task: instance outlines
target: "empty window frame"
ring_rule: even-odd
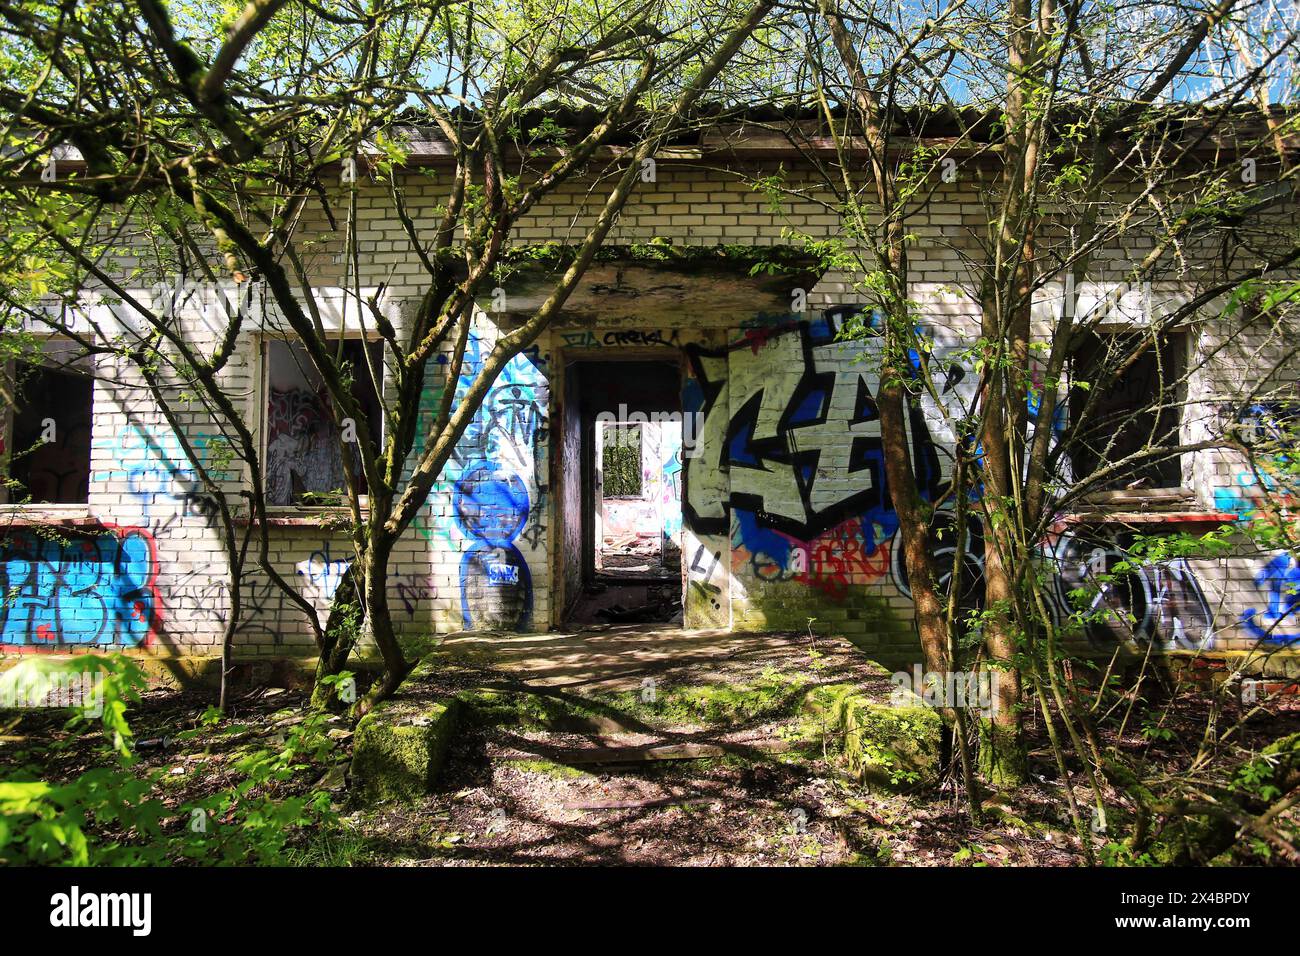
[[[607,424],[603,426],[602,470],[603,480],[603,497],[608,498],[624,497],[637,498],[643,497],[642,431],[638,424]]]
[[[1070,391],[1070,420],[1074,429],[1068,452],[1076,481],[1105,473],[1089,487],[1089,491],[1160,489],[1178,488],[1182,482],[1181,456],[1171,450],[1181,444],[1180,432],[1187,366],[1185,333],[1169,330],[1156,338],[1139,332],[1084,333],[1077,339],[1072,354],[1072,379],[1077,385]]]
[[[347,487],[341,450],[346,447],[352,451],[361,493],[366,491],[358,447],[340,441],[342,434],[332,415],[329,393],[302,345],[272,338],[265,342],[266,501],[271,506],[308,505],[328,505],[342,502]],[[371,367],[382,377],[382,343],[351,339],[343,343],[343,360],[350,372],[353,394],[363,411],[372,441],[378,448],[382,425],[382,405]]]
[[[91,435],[93,416],[93,379],[83,372],[59,366],[15,363],[11,366],[16,404],[9,416],[5,447],[10,483],[6,496],[12,503],[53,504],[84,504],[88,502],[91,467]]]

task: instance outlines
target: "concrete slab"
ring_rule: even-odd
[[[439,647],[439,653],[505,670],[530,685],[555,688],[579,687],[603,690],[627,689],[630,679],[689,666],[697,683],[715,678],[725,683],[729,672],[753,669],[755,659],[787,659],[807,666],[815,649],[821,657],[823,668],[833,672],[840,666],[861,666],[864,658],[849,643],[838,639],[818,638],[815,645],[806,634],[737,632],[721,629],[687,630],[639,625],[627,625],[578,631],[529,634],[495,633],[466,633],[449,635]]]

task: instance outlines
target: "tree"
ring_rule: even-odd
[[[179,381],[157,383],[154,393],[201,388],[257,480],[256,447],[219,377],[243,329],[240,309],[234,309],[206,353],[187,347],[170,318],[132,296],[99,260],[104,230],[120,215],[147,228],[159,222],[167,229],[173,266],[185,263],[212,279],[256,280],[328,392],[335,427],[357,440],[342,452],[357,593],[365,632],[379,648],[386,669],[370,700],[392,693],[409,668],[393,629],[385,586],[394,545],[406,531],[500,370],[543,331],[577,285],[656,149],[689,122],[702,96],[768,15],[772,0],[740,5],[643,3],[516,11],[508,4],[343,3],[327,11],[310,4],[256,1],[227,23],[207,13],[148,0],[139,9],[71,10],[49,3],[4,4],[6,56],[19,68],[0,94],[5,116],[7,204],[30,224],[8,259],[17,262],[36,244],[55,248],[84,271],[65,299],[96,284],[124,301],[149,331],[112,345],[144,372],[164,343],[178,355],[169,365]],[[447,389],[426,433],[421,434],[420,396],[441,352],[451,382],[462,374],[470,328],[510,250],[514,224],[557,186],[599,164],[604,203],[542,304],[498,338],[463,395]],[[367,174],[383,185],[424,273],[425,293],[414,314],[394,322],[383,298],[383,277],[360,255],[357,206]],[[340,231],[343,294],[363,325],[382,340],[382,360],[349,361],[339,332],[322,319],[311,261],[314,242]],[[454,170],[439,183],[433,226],[412,215],[409,192],[430,183],[402,172],[408,147],[395,126],[403,107],[432,125],[451,153]],[[321,678],[343,669],[354,638],[316,623]],[[86,165],[74,175],[40,179],[54,146],[74,144]],[[368,378],[384,396],[382,436],[374,434],[352,385]],[[586,111],[570,128],[560,127],[542,111],[576,103]],[[256,523],[265,525],[264,503],[256,490],[249,503]]]
[[[813,183],[777,182],[777,190],[822,199],[845,222],[842,242],[805,238],[852,276],[869,308],[848,334],[880,343],[881,387],[877,397],[886,463],[926,666],[941,674],[969,660],[978,635],[984,665],[998,669],[998,713],[984,728],[979,760],[988,780],[1013,783],[1023,776],[1021,680],[1033,686],[1049,730],[1080,755],[1096,751],[1062,690],[1060,628],[1045,602],[1042,542],[1057,514],[1108,483],[1133,480],[1142,466],[1214,445],[1176,440],[1169,427],[1156,428],[1130,462],[1072,475],[1065,449],[1102,422],[1095,405],[1072,403],[1066,433],[1053,427],[1069,394],[1102,394],[1163,331],[1194,321],[1244,284],[1295,263],[1294,228],[1265,221],[1294,191],[1294,172],[1277,153],[1286,121],[1267,98],[1294,91],[1294,79],[1275,81],[1297,44],[1295,23],[1277,11],[1228,2],[1190,10],[1162,7],[1140,16],[1082,3],[939,4],[905,9],[826,1],[806,10],[803,100],[821,116],[818,124],[772,124],[804,149]],[[956,252],[962,267],[949,284],[977,313],[980,335],[962,351],[942,350],[926,326],[928,302],[915,301],[913,262],[936,246]],[[1071,364],[1087,334],[1114,318],[1122,300],[1161,281],[1187,290],[1133,340],[1113,339],[1096,382],[1082,381]],[[920,493],[901,426],[905,405],[925,400],[944,417],[955,442],[950,483],[938,502]],[[962,552],[949,569],[932,567],[936,533],[953,534],[965,545],[967,523],[977,522],[983,537],[983,590],[977,606],[958,607]],[[925,232],[926,216],[946,189],[979,196],[979,219]],[[978,382],[969,403],[941,395],[943,364],[962,361]],[[1245,33],[1267,39],[1250,59],[1224,56]],[[1167,374],[1148,411],[1168,404],[1186,370]],[[1132,245],[1143,249],[1136,262],[1114,270],[1112,250]],[[1079,290],[1101,280],[1106,289],[1089,308],[1078,309]],[[1269,173],[1243,182],[1240,159],[1254,156]],[[1032,316],[1035,301],[1056,299],[1060,312],[1043,322]],[[1216,84],[1200,104],[1189,102],[1192,87],[1210,73]],[[822,160],[812,137],[831,134],[834,157]],[[1236,137],[1232,154],[1209,149],[1219,135]],[[1207,248],[1232,248],[1216,268]],[[1187,261],[1205,267],[1187,278]],[[1083,765],[1096,790],[1093,762]]]

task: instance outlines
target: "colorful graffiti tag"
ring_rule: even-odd
[[[683,462],[680,432],[669,431],[665,435],[660,448],[662,459],[660,473],[662,534],[665,544],[669,542],[679,545],[682,527],[681,494]]]
[[[967,515],[963,534],[959,537],[954,517],[951,512],[941,511],[934,516],[931,523],[932,544],[931,553],[937,584],[941,593],[948,594],[955,571],[960,577],[960,604],[963,608],[976,609],[984,606],[983,581],[985,544],[981,524],[978,517]],[[903,549],[897,546],[894,550],[893,567],[894,581],[900,592],[911,598],[911,592]]]
[[[103,465],[92,473],[92,482],[125,481],[128,494],[138,508],[138,517],[131,520],[145,527],[151,527],[161,515],[172,516],[177,510],[193,514],[195,495],[201,484],[198,474],[191,465],[180,442],[170,428],[131,424],[112,435],[92,441],[92,446],[102,455]],[[225,441],[221,436],[200,431],[189,438],[201,465],[216,482],[232,480],[233,472],[219,463],[217,452]]]
[[[721,351],[687,347],[692,373],[686,389],[685,409],[704,413],[697,454],[686,455],[683,510],[686,525],[698,534],[730,534],[734,560],[748,560],[755,575],[764,580],[793,579],[817,588],[830,597],[842,599],[851,585],[869,583],[890,571],[889,543],[897,529],[897,518],[889,498],[875,395],[879,383],[871,363],[855,361],[838,340],[836,319],[826,315],[812,321],[794,321],[749,330],[743,340]],[[921,492],[932,499],[940,488],[940,461],[920,404],[911,403],[908,416],[909,442]]]
[[[286,505],[299,500],[307,493],[336,492],[346,486],[337,428],[331,417],[326,396],[303,389],[272,389],[269,394],[266,461],[267,503],[274,505]]]
[[[529,516],[529,494],[519,475],[504,472],[495,464],[483,463],[466,472],[456,483],[454,509],[458,525],[471,542],[462,559],[460,574],[460,591],[463,621],[466,628],[519,629],[527,626],[532,616],[532,584],[528,564],[515,543]]]
[[[532,575],[522,547],[536,551],[544,542],[549,389],[544,360],[534,347],[512,358],[501,371],[455,449],[435,492],[450,496],[455,527],[463,538],[460,577],[461,618],[465,628],[526,629],[531,626],[534,604]],[[456,388],[456,399],[470,388],[482,367],[486,345],[477,333],[471,333]],[[435,388],[426,389],[425,406],[430,420],[441,392]]]
[[[1134,565],[1123,540],[1109,534],[1061,535],[1052,554],[1055,564],[1059,608],[1078,608],[1074,593],[1089,596],[1083,608],[1087,638],[1096,646],[1111,647],[1117,644],[1138,648],[1151,644],[1161,649],[1207,649],[1214,641],[1214,618],[1190,563],[1181,558]]]
[[[1285,645],[1300,644],[1300,581],[1300,564],[1293,554],[1283,552],[1273,557],[1255,576],[1255,582],[1269,595],[1266,609],[1249,608],[1242,613],[1241,622],[1245,630],[1262,643]]]
[[[75,645],[136,646],[146,644],[162,623],[162,603],[157,586],[158,563],[154,537],[141,527],[109,527],[107,534],[66,541],[47,540],[28,534],[12,534],[0,542],[0,592],[5,596],[0,605],[0,644],[51,648]]]
[[[685,456],[684,525],[698,536],[723,536],[730,546],[732,571],[765,582],[793,581],[814,589],[832,601],[845,601],[858,586],[873,584],[888,573],[901,594],[911,596],[901,549],[893,546],[899,523],[889,496],[875,396],[879,385],[874,337],[848,345],[836,336],[844,309],[812,319],[789,318],[746,329],[741,340],[724,349],[687,348],[692,374],[686,383],[684,409],[705,414],[698,445]],[[1154,644],[1167,648],[1207,648],[1214,641],[1213,617],[1191,566],[1184,560],[1154,562],[1116,575],[1111,572],[1128,556],[1120,540],[1097,541],[1072,535],[1055,538],[1047,552],[1060,569],[1051,610],[1060,616],[1070,605],[1070,592],[1092,589],[1088,636],[1095,644]],[[938,501],[945,484],[941,461],[957,444],[948,424],[970,413],[976,379],[938,347],[928,358],[946,408],[939,408],[921,389],[907,400],[907,441],[920,493],[927,500]],[[969,519],[959,548],[950,512],[936,514],[933,557],[941,589],[947,592],[956,570],[964,607],[982,605],[984,543],[978,514]],[[691,583],[709,567],[702,546],[690,568]],[[1059,408],[1052,429],[1059,438],[1065,421]],[[1275,600],[1271,614],[1290,613]]]

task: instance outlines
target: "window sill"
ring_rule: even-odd
[[[1121,489],[1095,492],[1081,497],[1079,503],[1081,509],[1106,506],[1129,506],[1145,510],[1152,507],[1164,507],[1171,510],[1178,505],[1193,506],[1196,499],[1195,492],[1188,488],[1180,487],[1141,488]]]
[[[1076,511],[1059,517],[1057,524],[1060,528],[1083,525],[1217,525],[1237,522],[1240,515],[1230,512],[1170,511],[1146,511],[1134,512],[1112,511]]]
[[[270,527],[304,527],[321,528],[351,521],[352,513],[350,507],[346,506],[273,506],[267,508],[266,525]],[[235,523],[240,526],[248,526],[256,523],[251,515],[241,514],[235,518]],[[368,508],[363,504],[361,511],[363,517],[367,514]]]
[[[9,504],[0,506],[0,531],[6,528],[41,527],[54,527],[75,529],[102,530],[108,527],[101,518],[91,514],[88,505]]]

